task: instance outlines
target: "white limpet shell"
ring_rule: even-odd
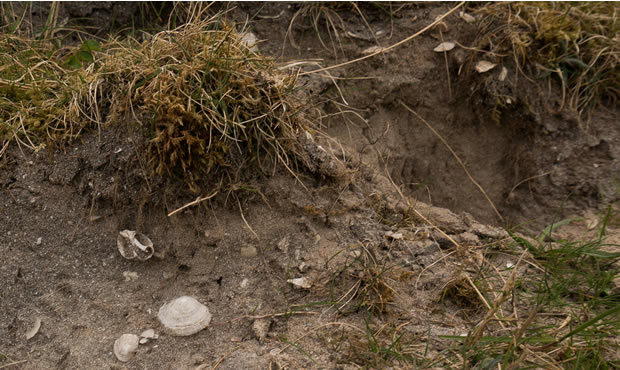
[[[182,296],[171,301],[163,305],[160,309],[158,314],[158,318],[168,333],[175,336],[188,336],[196,333],[208,326],[212,317],[207,307],[196,300],[195,298],[187,296]]]
[[[140,338],[134,334],[124,334],[114,342],[114,353],[118,360],[122,362],[128,362],[133,356],[137,350]]]
[[[153,256],[154,252],[153,242],[145,235],[131,230],[124,230],[119,233],[117,240],[117,246],[120,253],[126,259],[136,259],[143,261],[147,260]]]

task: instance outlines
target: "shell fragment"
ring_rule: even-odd
[[[494,68],[496,65],[497,64],[493,63],[483,60],[481,60],[476,64],[475,68],[478,73],[484,73]]]
[[[453,42],[443,42],[433,49],[436,52],[446,52],[451,50],[455,47],[455,43]]]
[[[153,256],[154,252],[153,243],[146,235],[130,230],[124,230],[119,233],[117,240],[117,246],[120,253],[125,259],[137,259],[143,261],[147,260]]]
[[[41,326],[41,319],[37,317],[34,322],[32,326],[26,333],[26,339],[30,339],[34,337],[38,332]]]
[[[476,18],[473,16],[469,14],[464,12],[460,12],[459,14],[462,19],[466,22],[468,23],[472,23],[476,21]]]

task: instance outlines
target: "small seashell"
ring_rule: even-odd
[[[122,362],[128,362],[132,358],[136,351],[138,347],[140,338],[134,334],[124,334],[114,342],[114,353],[118,360]]]
[[[154,250],[152,241],[146,235],[130,230],[124,230],[119,233],[117,240],[117,247],[122,256],[127,259],[136,259],[143,261],[147,260],[153,256]]]
[[[310,265],[305,262],[301,262],[299,266],[298,267],[299,272],[303,273],[307,271],[310,267]]]
[[[171,301],[163,305],[160,309],[158,314],[158,318],[169,334],[176,336],[188,336],[196,333],[208,326],[212,317],[207,307],[196,300],[195,298],[187,296],[182,296]]]

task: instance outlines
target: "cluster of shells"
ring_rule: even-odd
[[[158,318],[163,326],[166,333],[175,336],[188,336],[197,333],[208,326],[212,317],[207,307],[199,302],[195,298],[188,296],[182,296],[171,301],[163,305],[158,312]],[[140,344],[144,344],[150,339],[158,338],[153,329],[148,329],[139,336],[132,334],[124,334],[115,341],[114,346],[114,353],[118,360],[122,362],[127,362],[134,356]]]
[[[174,336],[188,336],[197,333],[208,326],[212,317],[207,307],[199,302],[195,298],[188,296],[182,296],[163,305],[158,312],[158,318],[167,333]],[[130,230],[124,230],[118,233],[117,246],[120,253],[125,259],[136,259],[144,261],[152,257],[154,253],[153,243],[146,235]],[[114,354],[120,362],[127,362],[134,356],[140,344],[145,344],[148,340],[158,338],[153,329],[145,330],[140,336],[133,334],[123,334],[114,343]]]

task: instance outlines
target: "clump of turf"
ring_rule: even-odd
[[[479,35],[476,43],[479,47],[492,53],[504,61],[512,60],[520,71],[528,78],[533,78],[542,81],[551,76],[557,79],[562,89],[562,97],[558,111],[567,108],[577,113],[580,119],[587,118],[592,109],[600,103],[616,104],[620,93],[618,89],[620,85],[620,41],[617,36],[620,26],[618,10],[616,4],[605,2],[516,2],[514,3],[491,3],[475,10],[482,16]]]
[[[84,46],[62,57],[50,42],[40,46],[36,41],[7,37],[0,46],[4,66],[0,70],[0,93],[3,123],[0,133],[4,148],[13,140],[26,142],[33,148],[45,141],[61,142],[75,138],[82,128],[127,121],[139,125],[149,140],[146,158],[153,172],[160,175],[177,175],[183,177],[192,191],[199,191],[199,180],[219,169],[232,168],[237,170],[247,164],[253,164],[262,169],[280,163],[290,169],[298,132],[304,125],[298,113],[301,105],[295,97],[295,76],[280,72],[271,60],[254,52],[233,25],[220,21],[219,15],[209,18],[199,17],[173,30],[161,32],[142,42],[132,39],[112,39],[84,52]],[[101,111],[109,112],[105,117]]]
[[[142,120],[136,114],[132,117],[148,129],[151,139],[149,147],[148,160],[155,172],[162,175],[181,170],[191,189],[196,190],[196,178],[210,173],[213,169],[241,165],[241,162],[253,162],[262,168],[265,161],[288,164],[290,151],[301,126],[297,103],[294,98],[295,77],[278,72],[272,61],[253,52],[231,25],[211,20],[187,24],[175,30],[158,33],[150,41],[139,44],[114,41],[108,44],[109,52],[101,61],[101,72],[108,76],[106,81],[119,90],[116,96],[126,96],[114,100],[127,101],[131,109],[144,112]]]
[[[88,91],[94,75],[86,70],[73,70],[64,65],[59,50],[49,41],[23,38],[13,34],[3,34],[0,41],[0,157],[11,142],[16,142],[20,145],[36,150],[40,149],[53,142],[63,142],[77,137],[88,122],[96,119],[98,112],[94,96]]]

